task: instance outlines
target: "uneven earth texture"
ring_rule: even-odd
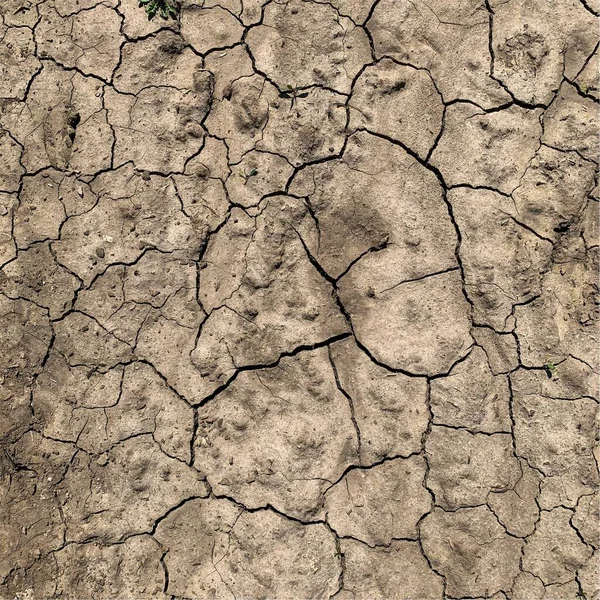
[[[0,598],[257,600],[600,599],[597,423],[599,362],[598,217],[598,0],[184,0],[174,21],[148,20],[135,0],[1,0],[0,22]]]

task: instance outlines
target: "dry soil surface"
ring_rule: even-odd
[[[598,291],[598,0],[185,0],[176,21],[147,20],[135,0],[1,0],[0,22],[0,598],[290,600],[599,599],[598,568]]]

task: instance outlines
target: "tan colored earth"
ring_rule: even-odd
[[[0,599],[185,600],[577,600],[600,600],[598,462],[599,342],[599,0],[182,0],[175,20],[148,19],[135,0],[0,0]]]

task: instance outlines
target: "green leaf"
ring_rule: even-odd
[[[152,20],[158,13],[162,19],[166,19],[171,18],[175,19],[177,16],[177,9],[172,0],[139,0],[139,6],[144,7],[148,17],[148,20]]]

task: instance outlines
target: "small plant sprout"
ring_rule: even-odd
[[[551,362],[548,361],[543,367],[545,371],[548,378],[553,378],[556,374],[557,369],[556,365]]]
[[[287,84],[282,87],[282,89],[279,96],[287,99],[291,99],[291,104],[290,109],[293,108],[295,102],[297,98],[305,98],[309,95],[307,91],[301,92],[300,88]]]
[[[245,170],[247,169],[241,169],[239,173],[240,177],[244,178],[244,185],[248,184],[248,180],[252,177],[256,176],[258,174],[258,170],[257,169],[253,167],[248,171]]]
[[[170,0],[139,0],[139,6],[144,7],[148,17],[148,20],[152,20],[157,14],[164,19],[173,18],[174,20],[177,16],[177,9],[174,3]]]

